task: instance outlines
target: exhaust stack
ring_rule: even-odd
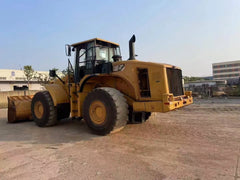
[[[129,59],[127,60],[135,60],[135,48],[134,44],[136,40],[136,38],[134,34],[129,41]]]

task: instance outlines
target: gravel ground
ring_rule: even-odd
[[[220,179],[240,180],[240,99],[209,99],[207,100],[196,100],[194,104],[178,110],[167,113],[154,113],[146,123],[142,124],[127,125],[126,128],[119,132],[108,136],[97,136],[90,133],[84,121],[70,120],[63,120],[58,126],[46,128],[39,128],[32,122],[25,122],[13,124],[7,124],[7,109],[0,109],[0,179],[102,179],[174,179],[187,179],[200,180],[211,179],[222,180]]]

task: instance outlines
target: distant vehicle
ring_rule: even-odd
[[[213,91],[212,94],[213,97],[225,97],[228,95],[223,91]]]

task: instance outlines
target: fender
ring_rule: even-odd
[[[44,85],[44,86],[49,92],[51,96],[54,103],[54,106],[58,106],[56,105],[64,103],[69,103],[70,101],[68,94],[63,87],[64,86],[62,86],[58,84],[46,84],[48,85]]]
[[[110,87],[114,88],[118,90],[124,94],[134,99],[136,99],[137,96],[135,95],[137,94],[136,90],[130,81],[126,79],[123,77],[116,75],[107,75],[103,74],[99,75],[95,74],[96,75],[91,75],[81,80],[79,84],[80,88],[79,89],[79,93],[81,93],[85,90],[88,89],[89,93],[90,92],[92,88],[101,87]],[[91,85],[89,88],[88,83],[90,81],[91,81]]]
[[[98,75],[91,75],[89,76],[88,76],[84,79],[83,80],[81,83],[79,92],[82,92],[84,87],[84,86],[89,79]]]

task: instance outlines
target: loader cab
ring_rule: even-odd
[[[74,51],[75,59],[75,65],[74,72],[75,82],[79,82],[85,75],[92,74],[101,74],[108,73],[112,72],[112,63],[118,61],[122,61],[121,57],[120,48],[118,44],[100,39],[99,38],[95,38],[95,39],[88,40],[83,42],[76,43],[71,45],[72,48],[68,49],[68,51],[73,51]],[[72,54],[69,52],[65,54],[70,55]]]

